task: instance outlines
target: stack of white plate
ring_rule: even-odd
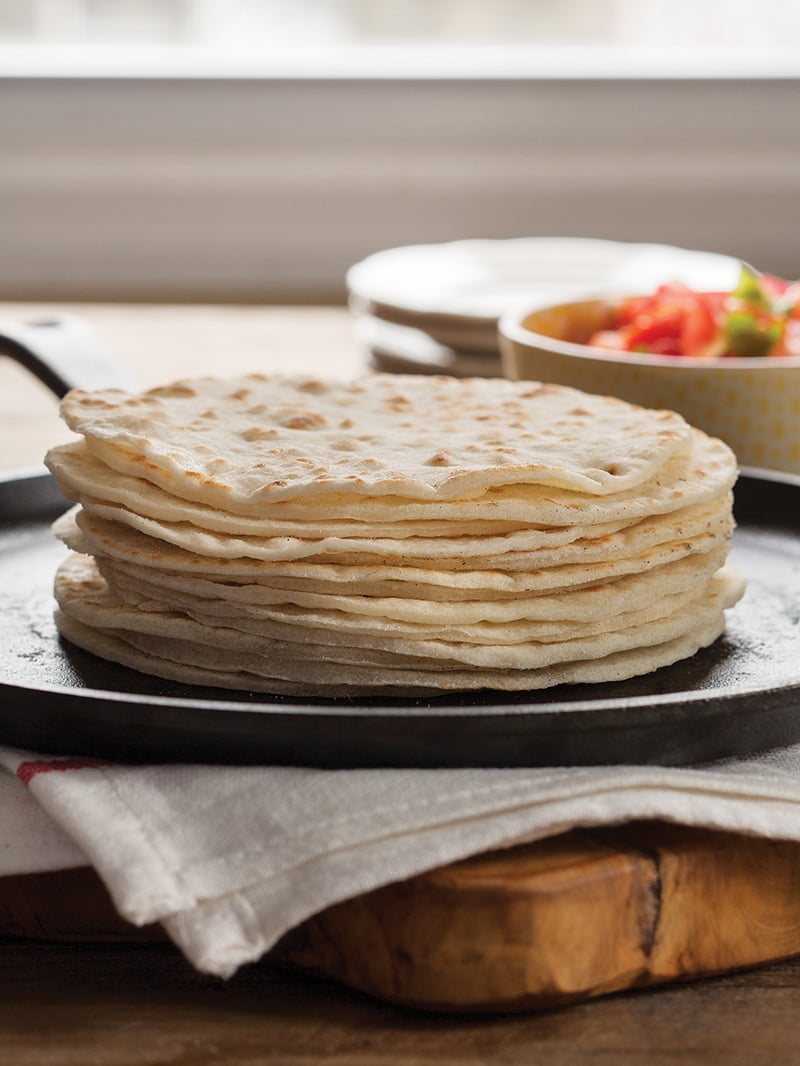
[[[726,256],[654,244],[639,244],[584,238],[537,237],[533,238],[465,240],[436,244],[402,246],[377,252],[351,267],[346,276],[349,299],[356,321],[356,336],[372,365],[381,370],[401,372],[446,373],[461,376],[492,376],[501,374],[497,329],[498,319],[516,305],[552,302],[590,293],[637,293],[649,291],[663,281],[681,281],[693,287],[727,286],[735,276],[735,261]]]

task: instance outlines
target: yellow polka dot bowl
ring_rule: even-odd
[[[587,392],[615,396],[646,407],[678,410],[690,423],[727,442],[735,452],[741,465],[800,474],[800,356],[752,358],[689,358],[613,352],[589,346],[586,342],[595,331],[612,327],[620,297],[599,297],[507,313],[499,321],[499,338],[504,374],[512,379],[537,380],[573,386]]]

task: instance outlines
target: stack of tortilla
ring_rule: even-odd
[[[51,450],[46,460],[64,494],[78,504],[55,527],[72,552],[56,574],[57,624],[64,637],[92,653],[158,677],[201,685],[298,696],[424,695],[485,688],[511,691],[629,678],[692,655],[723,633],[724,611],[741,597],[744,581],[727,567],[736,461],[727,446],[689,426],[679,415],[541,383],[374,374],[348,382],[259,374],[232,380],[200,378],[139,394],[73,391],[62,402],[63,419],[82,438]]]

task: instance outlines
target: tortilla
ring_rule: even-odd
[[[625,676],[626,662],[635,663],[638,672],[648,672],[673,659],[677,648],[693,647],[694,651],[716,637],[724,626],[723,610],[736,602],[743,592],[744,581],[732,571],[718,574],[693,604],[669,618],[613,634],[543,645],[524,644],[508,648],[484,648],[474,645],[459,646],[424,642],[424,655],[405,643],[389,653],[356,647],[305,643],[294,646],[287,642],[247,636],[225,628],[202,625],[184,617],[124,609],[98,575],[88,574],[80,557],[72,557],[60,568],[57,585],[60,606],[59,625],[67,637],[86,649],[135,668],[144,656],[155,675],[195,683],[199,672],[220,681],[249,678],[252,691],[262,690],[255,680],[288,683],[309,693],[335,676],[335,685],[361,691],[381,688],[450,691],[488,687],[505,690],[534,689],[568,680],[606,680]]]
[[[240,576],[256,583],[280,578],[355,582],[399,580],[444,584],[450,587],[487,587],[490,572],[506,571],[505,579],[494,578],[494,587],[515,591],[525,586],[525,571],[540,574],[541,569],[574,566],[579,574],[590,564],[618,565],[629,570],[651,566],[651,560],[708,550],[721,540],[728,540],[733,529],[729,497],[714,505],[687,509],[678,516],[655,516],[602,536],[570,538],[570,530],[495,538],[451,537],[449,555],[442,550],[449,544],[416,537],[395,542],[383,537],[374,541],[326,539],[310,541],[282,538],[225,538],[183,526],[170,527],[128,513],[122,525],[85,508],[67,513],[55,525],[56,534],[75,550],[130,561],[150,568],[215,573],[229,580]],[[100,508],[101,513],[117,515],[118,509]]]
[[[68,392],[60,407],[68,427],[85,438],[89,451],[113,469],[149,480],[174,496],[235,511],[242,506],[340,493],[442,500],[482,495],[488,488],[518,484],[550,486],[602,496],[635,487],[656,476],[668,458],[688,452],[692,430],[677,412],[650,411],[611,397],[592,396],[564,386],[496,379],[374,374],[347,382],[258,374],[227,380],[207,378],[177,382],[136,396],[115,390]]]
[[[442,693],[484,688],[518,691],[581,681],[617,680],[652,670],[699,650],[724,631],[724,612],[739,600],[745,583],[726,564],[732,532],[736,459],[726,445],[689,426],[674,412],[648,411],[618,400],[536,383],[375,375],[347,383],[257,375],[229,380],[199,378],[141,394],[72,392],[61,404],[65,420],[84,440],[52,449],[46,459],[64,494],[78,505],[56,522],[54,530],[73,552],[56,575],[57,621],[64,638],[116,662],[187,683],[305,695]]]

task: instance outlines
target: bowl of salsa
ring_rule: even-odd
[[[614,395],[643,406],[678,410],[689,422],[730,443],[743,465],[800,473],[800,284],[742,267],[737,285],[728,291],[701,291],[682,284],[663,284],[649,294],[604,295],[544,306],[534,306],[504,315],[498,324],[504,373],[511,378],[546,381],[575,386],[586,391]]]

